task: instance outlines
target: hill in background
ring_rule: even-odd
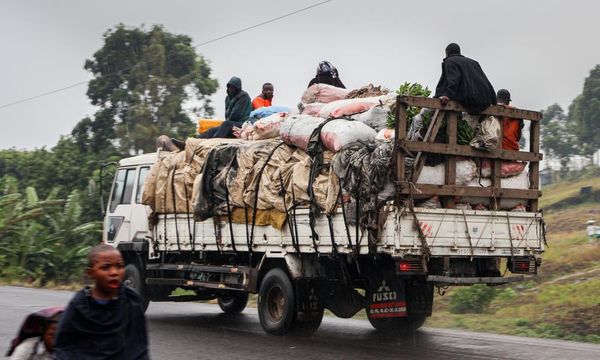
[[[600,176],[594,171],[574,181],[567,181],[544,187],[540,204],[547,226],[547,247],[538,276],[530,278],[525,282],[491,288],[491,300],[481,314],[466,313],[458,314],[449,312],[453,305],[452,298],[462,291],[461,297],[470,300],[469,296],[478,297],[477,291],[490,291],[490,289],[464,288],[453,288],[443,296],[436,295],[433,316],[427,321],[426,326],[437,327],[457,328],[514,335],[554,338],[600,343],[600,245],[593,245],[588,242],[586,230],[586,221],[592,219],[600,222]],[[580,191],[582,187],[591,187],[591,192],[582,196]]]

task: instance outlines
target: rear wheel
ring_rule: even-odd
[[[371,324],[375,329],[386,332],[394,333],[407,334],[412,333],[418,329],[423,325],[426,320],[426,317],[412,317],[390,318],[380,318],[376,319],[371,317],[367,310],[368,319]]]
[[[308,307],[299,311],[296,293],[292,282],[289,277],[283,270],[275,268],[270,270],[264,277],[260,286],[258,302],[258,310],[260,322],[265,332],[272,335],[285,335],[289,333],[305,336],[310,335],[316,331],[320,325],[323,315],[323,308],[319,306]],[[312,295],[301,290],[300,299],[304,299],[305,296],[310,296]]]
[[[144,312],[147,310],[149,304],[149,300],[146,292],[145,283],[140,271],[138,267],[134,264],[128,264],[125,268],[125,276],[123,282],[124,285],[129,287],[135,291],[142,299],[142,308]]]
[[[230,314],[237,314],[242,312],[245,308],[247,304],[248,300],[248,293],[235,293],[231,294],[222,295],[218,297],[218,303],[223,312]]]

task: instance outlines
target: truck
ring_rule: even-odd
[[[311,334],[319,328],[326,308],[337,317],[350,318],[363,309],[374,329],[389,332],[411,332],[419,328],[431,314],[435,289],[482,284],[494,286],[522,280],[537,273],[545,247],[545,229],[542,212],[538,209],[539,187],[539,128],[541,113],[509,107],[492,105],[479,115],[521,119],[529,121],[529,151],[502,150],[500,140],[498,148],[485,151],[457,143],[457,120],[465,110],[460,104],[452,101],[445,105],[435,98],[397,96],[395,112],[396,122],[392,167],[396,197],[380,208],[378,236],[373,240],[364,239],[364,229],[350,222],[342,207],[329,216],[311,216],[309,208],[295,208],[286,219],[288,225],[278,229],[272,226],[234,223],[226,215],[197,222],[190,213],[164,213],[149,219],[150,209],[140,201],[146,177],[161,154],[153,153],[121,159],[115,172],[104,221],[103,241],[119,249],[126,263],[125,284],[135,289],[147,304],[151,301],[187,301],[216,300],[224,313],[235,314],[245,310],[250,294],[257,294],[257,307],[260,323],[265,332],[272,335]],[[491,161],[490,187],[470,187],[456,185],[456,162],[461,156]],[[442,185],[422,184],[412,181],[407,171],[406,155],[416,156],[411,166],[413,174],[421,171],[427,155],[436,154],[444,158],[445,181]],[[504,160],[529,162],[529,189],[502,188],[501,167]],[[412,106],[431,109],[434,113],[423,142],[407,139],[408,111]],[[490,208],[482,210],[457,208],[456,200],[460,195],[489,199]],[[417,193],[420,197],[438,196],[444,208],[417,207],[413,198]],[[526,206],[520,212],[501,210],[500,204],[508,199],[522,199]],[[436,134],[445,127],[445,143],[436,143]],[[187,290],[186,295],[172,294],[176,288]]]

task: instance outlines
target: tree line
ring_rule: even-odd
[[[591,159],[594,154],[600,147],[600,132],[597,128],[600,124],[600,65],[596,65],[585,80],[582,93],[575,98],[570,105],[567,113],[556,103],[543,110],[543,118],[541,124],[541,146],[546,156],[560,161],[562,169],[566,170],[572,155],[580,155]]]
[[[55,146],[27,151],[12,149],[0,150],[0,277],[8,280],[68,283],[77,279],[85,263],[85,255],[90,246],[100,241],[102,211],[99,200],[100,196],[108,197],[108,185],[100,195],[98,186],[101,164],[137,154],[155,151],[154,139],[161,134],[177,137],[186,137],[195,132],[195,125],[189,116],[212,116],[213,110],[209,96],[217,91],[218,83],[211,75],[210,63],[195,51],[190,37],[171,33],[159,25],[149,28],[129,27],[121,24],[103,33],[103,46],[84,62],[84,68],[94,76],[88,85],[87,96],[97,109],[94,115],[80,120],[69,135],[62,136]],[[183,111],[184,104],[196,105],[191,110]]]

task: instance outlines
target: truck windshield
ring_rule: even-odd
[[[114,212],[114,211],[119,204],[130,204],[133,190],[134,181],[135,169],[119,169],[117,173],[115,178],[115,182],[111,199],[110,208],[110,212]]]

